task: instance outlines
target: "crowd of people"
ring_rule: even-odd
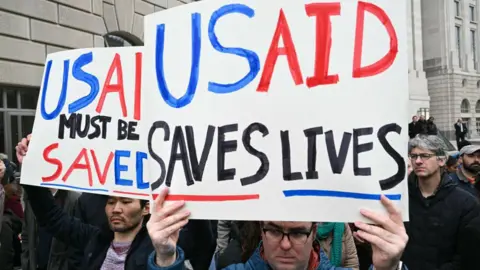
[[[418,133],[409,141],[408,154],[409,172],[408,176],[409,210],[409,222],[403,222],[402,214],[390,200],[383,196],[381,200],[387,214],[364,210],[360,213],[372,223],[357,222],[349,224],[317,221],[313,222],[239,221],[189,220],[190,213],[184,202],[163,205],[168,189],[163,189],[153,205],[142,200],[28,186],[19,187],[15,165],[5,157],[0,164],[0,173],[3,188],[0,192],[3,205],[0,233],[0,270],[18,269],[33,270],[93,269],[107,270],[126,269],[170,270],[185,269],[214,269],[334,270],[355,269],[396,270],[400,269],[429,270],[480,269],[480,263],[476,257],[480,252],[480,146],[464,145],[457,154],[449,156],[443,141],[438,136]],[[28,150],[29,137],[17,144],[17,157],[20,166]],[[155,210],[150,215],[150,206]]]

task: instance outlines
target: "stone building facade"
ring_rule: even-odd
[[[143,16],[151,13],[191,2],[194,0],[0,0],[0,153],[7,153],[13,160],[14,147],[20,138],[31,132],[43,71],[44,62],[47,54],[58,51],[77,48],[130,45],[141,45],[143,38]]]
[[[480,84],[479,49],[478,45],[480,40],[478,25],[480,16],[478,0],[422,0],[423,43],[424,67],[428,81],[428,87],[430,98],[430,114],[435,116],[438,127],[445,132],[450,139],[454,139],[454,129],[453,125],[459,117],[468,123],[470,134],[470,139],[474,140],[480,136]]]
[[[409,76],[410,116],[423,114],[428,117],[429,111],[430,99],[428,91],[426,74],[425,74],[423,66],[422,18],[421,0],[406,0],[407,8],[407,29],[409,65],[408,70]]]

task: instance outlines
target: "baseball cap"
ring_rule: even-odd
[[[461,155],[468,154],[473,154],[475,152],[480,151],[480,145],[467,145],[462,148],[459,153]]]

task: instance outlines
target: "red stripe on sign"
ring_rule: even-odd
[[[149,197],[150,195],[151,194],[139,193],[132,192],[118,191],[112,191],[115,193],[123,194],[127,195],[131,195],[140,196]]]
[[[258,200],[260,196],[257,194],[235,195],[182,195],[179,194],[175,195],[167,195],[166,201],[197,201],[210,202],[231,201],[255,200]],[[158,195],[159,194],[153,194],[153,198],[156,199]]]

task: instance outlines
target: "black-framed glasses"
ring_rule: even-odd
[[[434,154],[422,153],[420,154],[410,154],[409,157],[413,162],[417,160],[419,158],[423,161],[425,161],[437,155]]]
[[[311,234],[315,226],[313,224],[310,229],[307,231],[298,231],[284,232],[283,230],[272,228],[262,228],[263,231],[265,235],[267,241],[277,243],[279,243],[284,239],[285,235],[292,245],[303,245],[307,242],[308,238]]]

